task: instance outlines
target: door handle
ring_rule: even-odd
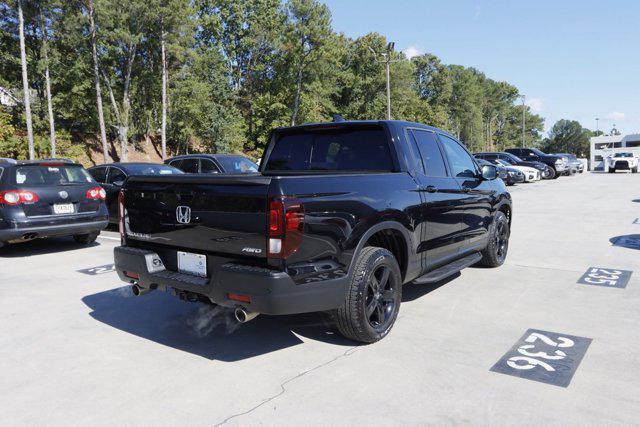
[[[434,186],[430,185],[426,186],[424,186],[420,188],[420,190],[425,191],[429,193],[435,193],[439,190]]]

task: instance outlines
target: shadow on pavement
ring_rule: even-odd
[[[633,199],[632,202],[639,203],[640,203],[640,199]]]
[[[453,275],[440,281],[428,284],[417,284],[413,283],[403,286],[402,302],[412,301],[421,297],[445,285],[461,276],[461,272],[458,272]]]
[[[268,316],[262,315],[251,321],[244,324],[237,324],[231,311],[223,308],[200,303],[188,303],[161,291],[152,292],[142,297],[134,297],[128,286],[86,296],[81,300],[93,311],[89,314],[96,320],[123,331],[160,344],[197,355],[212,360],[231,362],[246,359],[304,343],[297,335],[337,345],[352,346],[357,344],[344,338],[333,330],[332,322],[325,313],[283,316]]]
[[[71,238],[62,237],[60,238],[37,239],[31,241],[11,244],[7,244],[0,248],[0,258],[16,258],[29,256],[44,255],[81,249],[89,247],[99,246],[99,242],[95,242],[89,245],[85,245],[77,243]]]
[[[608,240],[615,246],[617,246],[632,249],[640,250],[640,234],[630,234],[632,235],[616,236]]]

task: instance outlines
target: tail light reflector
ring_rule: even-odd
[[[13,191],[8,191],[0,192],[0,204],[12,205],[29,204],[38,202],[39,198],[38,198],[37,194],[31,191],[23,190],[17,190]]]
[[[304,209],[302,204],[297,199],[284,197],[285,198],[271,200],[269,204],[269,233],[267,245],[268,249],[268,257],[276,259],[286,259],[296,251],[302,241],[304,233]]]
[[[126,240],[125,227],[125,207],[124,205],[125,201],[125,197],[124,190],[120,190],[118,197],[118,206],[119,222],[118,220],[119,227],[119,231],[121,239],[121,244],[124,245]]]
[[[106,193],[104,189],[100,187],[95,187],[88,190],[86,196],[88,199],[95,200],[105,200],[106,198]]]
[[[240,302],[251,303],[251,299],[250,296],[246,295],[239,294],[233,293],[227,293],[227,297],[228,299]]]

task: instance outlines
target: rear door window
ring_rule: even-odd
[[[439,147],[437,138],[433,132],[417,130],[412,130],[412,131],[418,146],[425,170],[425,175],[429,177],[446,177],[447,173],[443,157]]]
[[[383,129],[377,128],[348,128],[306,131],[282,135],[276,140],[265,167],[265,171],[393,171],[393,164],[387,137]]]
[[[208,159],[201,159],[201,173],[207,174],[211,174],[220,173],[220,169],[217,166],[212,160]]]
[[[169,165],[179,169],[181,169],[182,160],[180,159],[169,162]]]
[[[123,172],[119,169],[112,167],[109,170],[108,178],[107,183],[110,184],[116,184],[120,185],[126,180],[126,176],[124,172]]]
[[[88,171],[95,180],[99,183],[106,183],[107,168],[103,167],[96,167],[98,168],[93,168],[89,170]]]
[[[199,160],[196,158],[192,158],[190,159],[184,159],[181,165],[180,164],[180,169],[184,171],[186,173],[198,173],[199,171]]]

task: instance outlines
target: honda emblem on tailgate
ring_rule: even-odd
[[[176,218],[178,223],[185,224],[189,224],[191,221],[191,208],[187,206],[178,206],[176,210]]]

